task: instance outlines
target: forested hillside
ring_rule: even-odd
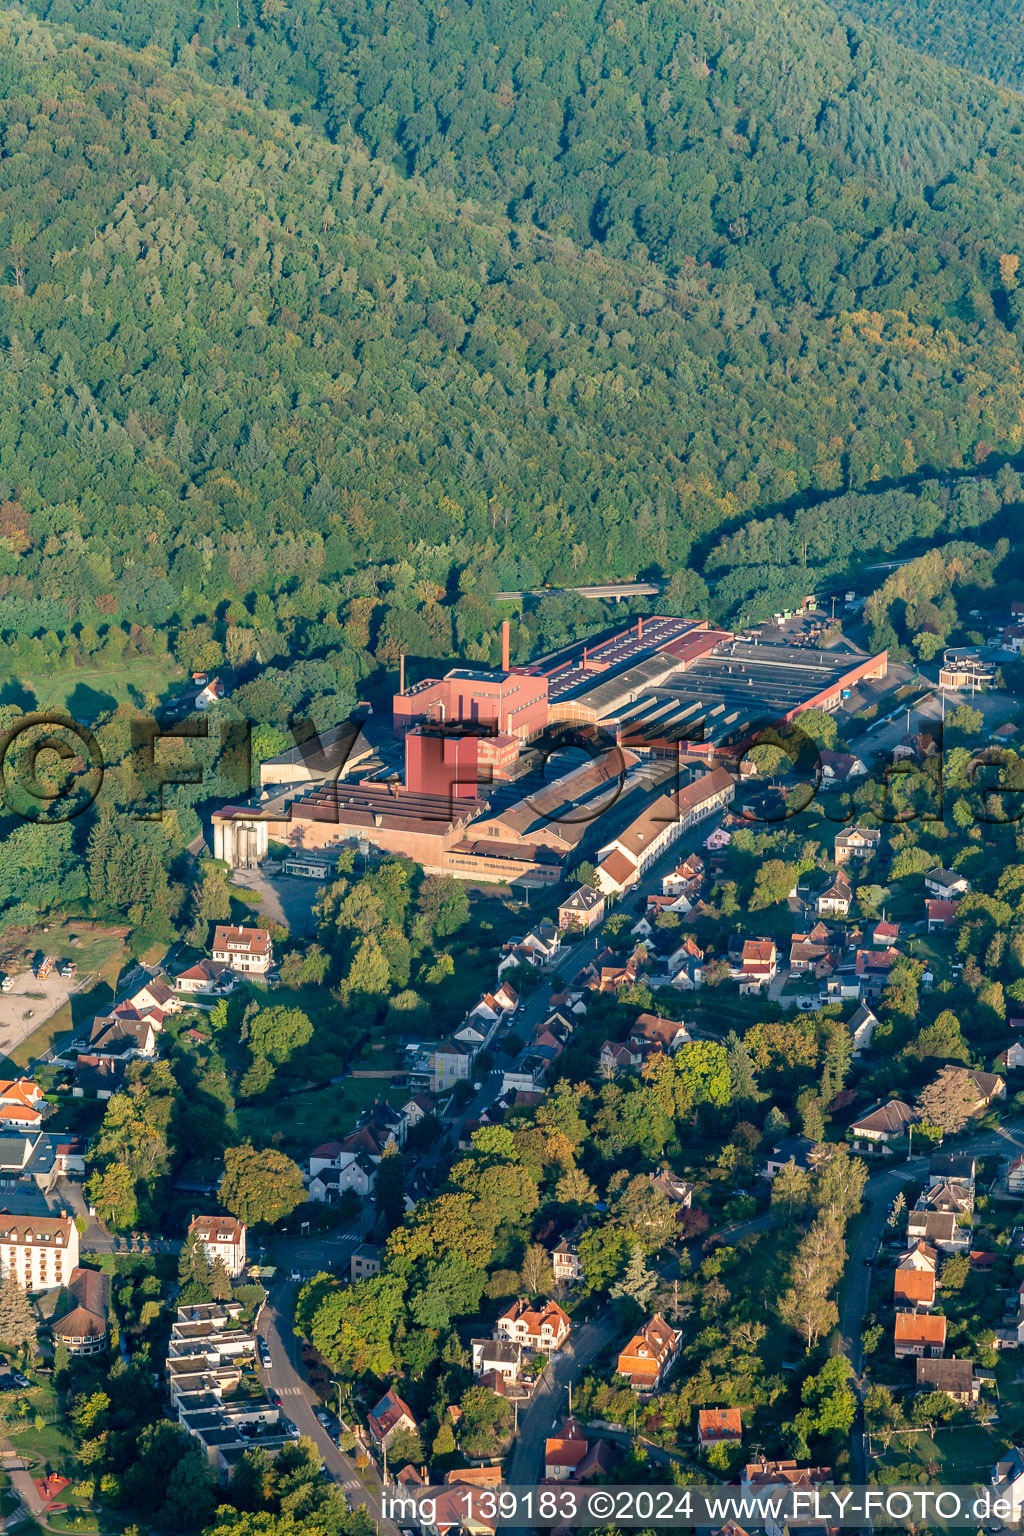
[[[180,659],[334,653],[445,652],[454,644],[487,656],[496,618],[485,597],[497,587],[680,568],[697,538],[800,497],[1020,451],[1024,435],[1014,242],[1022,222],[1019,103],[855,41],[820,7],[801,8],[784,48],[763,0],[742,11],[740,33],[716,10],[684,46],[652,3],[629,21],[603,19],[600,57],[574,49],[576,78],[602,81],[577,130],[629,133],[622,91],[657,79],[669,138],[637,150],[623,182],[664,209],[659,267],[632,236],[598,241],[572,198],[609,146],[573,150],[538,131],[533,91],[514,84],[505,133],[488,118],[450,154],[428,136],[421,180],[369,155],[334,107],[321,103],[339,142],[202,78],[224,28],[203,21],[197,46],[176,46],[177,13],[154,26],[181,62],[75,37],[10,13],[0,34],[3,158],[0,168],[1,293],[0,592],[8,662],[42,667],[70,644],[99,648],[174,646]],[[413,5],[366,53],[384,95],[459,51],[419,45]],[[321,35],[324,19],[274,12],[243,33],[251,88],[282,100],[302,83],[259,86],[284,45]],[[579,10],[511,16],[502,79],[517,55],[566,63],[545,31]],[[571,235],[512,221],[484,197],[533,157],[539,200],[502,199]],[[448,100],[437,78],[422,85],[455,125],[491,75]],[[841,118],[807,105],[818,70],[844,93]],[[395,145],[372,133],[354,95],[349,116],[375,149],[393,157]],[[900,179],[945,179],[929,199],[897,195]],[[457,7],[444,21],[459,35],[488,9]],[[675,64],[658,64],[671,35]]]
[[[862,23],[870,23],[892,33],[904,45],[926,53],[949,64],[983,75],[995,82],[1019,91],[1024,89],[1024,19],[1015,0],[911,0],[847,0],[840,10]]]
[[[999,193],[1019,194],[1021,105],[955,72],[931,65],[870,30],[839,24],[835,11],[813,0],[786,7],[774,0],[643,0],[570,0],[555,9],[543,0],[262,0],[220,0],[199,10],[192,0],[144,5],[126,15],[118,0],[36,0],[47,15],[140,45],[155,40],[179,59],[278,107],[311,116],[337,138],[355,129],[372,152],[438,186],[491,201],[517,218],[604,245],[609,254],[650,257],[672,273],[703,262],[754,292],[833,311],[868,302],[945,320],[976,303],[975,289],[996,286],[996,258],[1017,239],[1014,209]]]

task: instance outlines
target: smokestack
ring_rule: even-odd
[[[638,625],[637,630],[638,640],[642,640],[643,636],[643,618],[642,616],[638,618]]]
[[[400,683],[399,692],[404,694],[405,688],[405,652],[400,654]]]
[[[503,672],[507,673],[510,669],[510,646],[509,621],[506,619],[502,621],[501,637],[502,641],[502,659],[501,664]]]

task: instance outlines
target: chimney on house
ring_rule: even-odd
[[[510,649],[509,622],[507,619],[502,621],[501,635],[502,645],[502,657],[501,664],[503,672],[508,673],[510,669]]]

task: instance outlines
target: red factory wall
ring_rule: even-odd
[[[478,776],[478,739],[472,736],[445,736],[437,734],[423,734],[413,729],[405,737],[405,787],[411,791],[436,795],[474,798],[477,792]]]
[[[395,733],[400,737],[420,720],[477,724],[490,727],[499,733],[527,740],[541,733],[548,723],[548,684],[546,678],[516,672],[489,676],[461,676],[450,674],[443,679],[426,682],[393,696],[393,721]]]

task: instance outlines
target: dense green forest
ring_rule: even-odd
[[[905,46],[917,49],[949,64],[977,73],[1019,91],[1024,83],[1024,24],[1019,6],[1012,0],[921,0],[846,0],[841,12],[892,33]]]
[[[134,52],[9,12],[0,35],[3,160],[1,166],[0,668],[38,671],[70,661],[165,655],[203,667],[322,655],[351,682],[370,655],[388,664],[399,652],[493,656],[496,588],[680,569],[719,542],[706,569],[720,614],[748,609],[760,556],[731,533],[830,493],[851,554],[884,525],[886,542],[975,526],[1010,498],[974,514],[944,489],[919,496],[919,471],[971,465],[1024,444],[1016,243],[1024,209],[1021,158],[1024,103],[839,24],[823,5],[641,6],[625,17],[588,0],[548,13],[481,6],[318,9],[266,0],[258,16],[164,7],[112,12],[98,2],[57,19],[167,50]],[[911,485],[894,519],[857,494],[882,481]],[[542,615],[516,633],[517,655],[567,626]],[[674,595],[699,604],[708,594],[697,580]]]

